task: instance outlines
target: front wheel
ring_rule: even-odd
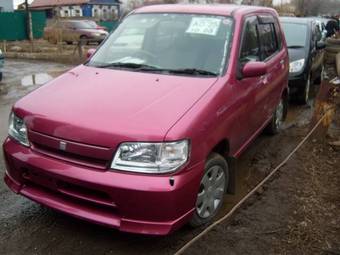
[[[311,78],[311,74],[309,74],[305,84],[298,93],[300,93],[296,96],[298,96],[298,103],[302,104],[303,105],[307,104],[310,98],[310,93],[312,82]]]
[[[190,223],[191,227],[196,227],[204,225],[210,223],[216,215],[220,209],[223,203],[224,195],[226,192],[229,180],[229,172],[228,165],[225,159],[220,155],[216,153],[212,153],[209,157],[206,163],[205,167],[205,171],[201,181],[198,193],[196,202],[195,211]]]

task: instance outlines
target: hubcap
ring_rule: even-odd
[[[221,166],[213,166],[206,172],[201,182],[196,204],[196,210],[198,214],[201,218],[207,218],[214,214],[222,202],[225,191],[225,174]]]
[[[275,124],[278,129],[281,125],[282,125],[284,113],[284,107],[283,100],[281,99],[279,104],[276,109],[276,112],[275,117],[276,115]]]

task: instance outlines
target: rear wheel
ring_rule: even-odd
[[[288,98],[281,98],[279,103],[276,108],[271,121],[268,125],[266,129],[267,133],[273,135],[279,133],[279,132],[286,117],[287,112],[288,108]]]
[[[212,153],[209,157],[206,163],[205,167],[205,171],[201,181],[197,197],[195,211],[190,223],[191,226],[196,227],[210,223],[216,215],[220,209],[223,203],[224,195],[226,192],[229,180],[229,172],[228,165],[225,159],[220,155],[216,153]]]

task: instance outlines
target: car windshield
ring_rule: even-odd
[[[284,22],[282,24],[285,36],[287,42],[287,46],[292,48],[293,47],[304,47],[306,46],[307,38],[307,25],[303,24],[288,23]]]
[[[156,14],[134,14],[127,17],[113,34],[106,40],[105,44],[98,49],[87,65],[106,68],[125,69],[133,69],[136,71],[163,72],[179,74],[202,75],[218,75],[222,71],[229,47],[232,27],[232,19],[227,17],[208,15],[186,14]]]
[[[97,24],[93,21],[86,21],[88,25],[92,28],[97,28]]]

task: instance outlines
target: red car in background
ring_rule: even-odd
[[[52,43],[62,42],[66,42],[68,44],[72,44],[75,42],[83,41],[84,43],[88,43],[93,42],[100,43],[107,37],[108,33],[107,31],[98,27],[94,21],[86,20],[78,20],[65,19],[61,20],[58,20],[48,26],[44,30],[44,39],[45,39]]]
[[[286,115],[288,96],[288,76],[289,62],[285,39],[280,27],[276,11],[270,8],[226,5],[159,5],[140,8],[129,14],[86,63],[73,69],[24,97],[16,103],[10,116],[9,135],[3,146],[7,169],[4,182],[15,192],[44,205],[80,218],[128,232],[158,235],[167,235],[188,222],[193,226],[204,225],[212,221],[222,206],[224,193],[234,192],[235,180],[235,170],[229,162],[238,157],[264,129],[273,134],[278,133]]]
[[[99,30],[103,30],[107,31],[108,29],[106,27],[98,25],[95,21],[91,20],[87,20],[88,23],[94,28]]]

